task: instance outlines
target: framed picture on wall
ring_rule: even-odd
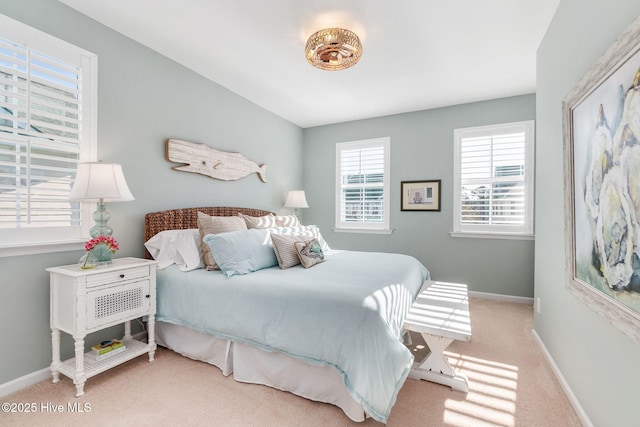
[[[401,181],[401,211],[440,211],[441,195],[440,188],[441,184],[441,180],[431,180],[427,181]]]
[[[630,337],[640,344],[640,16],[605,53],[563,101],[564,164],[566,280],[567,287],[589,306]]]

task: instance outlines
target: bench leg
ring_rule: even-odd
[[[424,333],[422,335],[430,350],[430,352],[423,361],[414,363],[414,367],[409,375],[410,378],[417,379],[422,379],[449,386],[454,390],[468,393],[468,382],[466,376],[456,373],[448,362],[444,354],[444,350],[450,345],[453,339]]]

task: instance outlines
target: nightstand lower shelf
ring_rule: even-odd
[[[86,378],[89,378],[105,371],[113,367],[146,353],[150,353],[151,349],[149,345],[136,340],[126,340],[125,338],[124,343],[126,350],[110,357],[98,361],[89,353],[85,353],[84,360],[84,373]],[[72,379],[76,377],[76,357],[63,361],[56,371]]]

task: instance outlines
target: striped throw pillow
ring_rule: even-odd
[[[271,233],[271,238],[278,262],[281,269],[286,269],[301,263],[294,245],[297,242],[304,242],[308,237],[303,235],[293,234],[287,234],[289,235]]]

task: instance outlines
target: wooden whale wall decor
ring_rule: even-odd
[[[196,143],[175,139],[168,139],[166,142],[166,157],[168,161],[182,163],[185,165],[173,167],[174,170],[197,173],[213,178],[227,181],[241,179],[253,173],[257,173],[261,181],[266,183],[266,173],[267,165],[259,165],[239,153],[220,151],[201,143]]]

